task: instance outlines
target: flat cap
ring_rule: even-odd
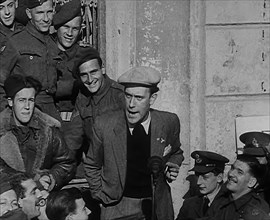
[[[229,163],[229,159],[219,154],[213,152],[207,151],[193,151],[191,155],[192,158],[195,159],[195,164],[193,168],[189,171],[194,171],[200,173],[207,173],[212,171],[216,168],[219,168],[224,169],[225,165],[225,163]]]
[[[69,21],[78,16],[81,16],[81,0],[65,0],[67,1],[59,2],[57,3],[56,8],[56,12],[53,17],[53,24],[55,28],[56,29],[57,29]]]
[[[7,191],[12,189],[11,185],[8,178],[8,175],[4,173],[0,173],[0,194],[1,194]]]
[[[27,3],[27,8],[32,9],[36,7],[40,6],[45,2],[49,0],[28,0]]]
[[[119,83],[127,87],[128,86],[134,86],[153,87],[157,87],[157,86],[161,79],[160,73],[156,70],[155,69],[150,67],[146,67],[142,66],[143,67],[134,67],[129,70],[121,75],[118,80]]]
[[[4,83],[4,89],[7,97],[13,98],[16,94],[16,93],[25,88],[34,88],[36,91],[36,95],[40,91],[42,86],[40,82],[32,77],[33,76],[25,76],[17,74],[13,74],[6,79]]]
[[[102,64],[102,61],[100,55],[98,51],[92,47],[87,46],[87,47],[80,46],[77,52],[77,53],[74,58],[74,64],[73,73],[74,77],[78,77],[78,70],[80,65],[88,61],[95,59],[97,59],[100,65],[101,68]]]

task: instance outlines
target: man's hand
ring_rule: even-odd
[[[43,186],[45,190],[51,191],[54,187],[56,183],[56,182],[51,174],[49,175],[43,175],[39,180],[39,181]]]
[[[176,164],[171,162],[167,162],[166,165],[165,174],[168,180],[168,181],[172,181],[176,180],[177,177],[179,172],[179,167],[180,169],[179,165]]]

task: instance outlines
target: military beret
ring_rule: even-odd
[[[57,29],[69,21],[78,16],[81,16],[81,0],[69,0],[65,1],[57,3],[56,8],[56,12],[53,17],[53,24],[55,28],[56,29]]]
[[[13,98],[17,93],[18,92],[24,88],[34,88],[36,91],[36,95],[41,90],[41,86],[42,87],[40,82],[32,77],[33,76],[25,76],[17,74],[13,74],[6,79],[4,83],[4,89],[7,97]]]
[[[239,138],[241,142],[247,146],[262,147],[267,146],[270,142],[270,135],[266,133],[262,132],[254,131],[256,132],[248,132],[241,134]]]
[[[73,73],[74,77],[77,77],[78,75],[78,70],[80,65],[88,61],[95,59],[97,59],[101,68],[102,64],[102,61],[100,55],[98,51],[92,47],[84,47],[80,46],[77,52],[77,53],[74,58],[74,64]]]
[[[213,152],[207,151],[193,151],[191,155],[192,158],[195,159],[195,164],[193,168],[189,171],[194,171],[200,173],[207,173],[212,171],[216,168],[219,168],[224,169],[225,165],[225,163],[229,163],[229,159],[219,154]]]
[[[45,2],[49,0],[28,0],[27,7],[27,8],[32,9],[36,7],[40,6]]]
[[[146,67],[142,66],[143,67],[134,67],[129,70],[121,75],[118,80],[119,83],[127,87],[128,86],[134,86],[153,87],[157,87],[157,84],[160,82],[161,78],[160,73],[156,70],[155,69],[150,67]]]

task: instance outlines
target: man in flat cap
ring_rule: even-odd
[[[67,147],[59,130],[59,122],[52,117],[35,109],[35,100],[38,93],[42,87],[39,81],[32,77],[14,74],[6,79],[4,86],[9,106],[0,113],[0,157],[12,168],[18,171],[25,172],[31,175],[35,175],[35,179],[39,181],[43,185],[45,189],[50,191],[54,188],[58,188],[69,182],[74,174],[75,166],[75,162],[74,158]]]
[[[239,138],[242,143],[244,144],[243,153],[243,154],[250,155],[256,158],[263,167],[264,167],[265,171],[265,175],[261,184],[257,187],[257,191],[267,202],[270,206],[270,135],[266,133],[258,131],[251,131],[253,132],[248,132],[241,134]]]
[[[158,88],[157,86],[161,78],[158,71],[150,67],[134,67],[119,77],[118,82],[124,86],[125,98],[125,110],[113,111],[96,118],[93,128],[93,135],[88,153],[84,164],[86,177],[89,184],[92,197],[100,201],[102,205],[101,210],[101,220],[124,219],[151,219],[152,180],[156,182],[154,195],[155,211],[153,218],[160,220],[170,220],[174,219],[173,209],[170,188],[167,181],[172,181],[177,178],[180,166],[183,160],[183,152],[180,147],[180,121],[176,114],[152,109],[151,108],[157,97]],[[151,181],[151,169],[151,165],[147,162],[152,160],[153,156],[160,158],[161,164],[159,172],[155,172]]]
[[[49,30],[52,23],[53,13],[53,0],[29,0],[26,13],[30,20],[29,21],[24,29],[13,34],[7,42],[6,48],[2,52],[0,56],[0,63],[1,67],[0,74],[0,86],[3,86],[3,82],[9,75],[16,74],[20,74],[26,76],[31,76],[40,81],[42,85],[42,89],[36,98],[36,105],[44,112],[61,121],[60,117],[54,102],[54,95],[56,91],[57,74],[56,71],[56,64],[59,59],[58,56],[58,47],[49,34]]]
[[[216,153],[209,151],[195,151],[190,155],[195,161],[195,166],[189,171],[194,171],[197,178],[197,185],[200,191],[200,195],[189,198],[185,200],[181,208],[178,215],[177,220],[192,219],[201,218],[207,216],[213,216],[215,212],[217,207],[223,199],[224,193],[227,192],[226,188],[223,184],[224,172],[225,164],[229,162],[228,158]]]

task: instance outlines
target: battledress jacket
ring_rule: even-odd
[[[58,126],[59,126],[59,122],[50,116],[36,109],[29,123],[29,127],[33,130],[34,135],[29,135],[19,147],[19,141],[15,135],[14,126],[12,122],[13,119],[12,110],[7,108],[0,113],[0,157],[11,167],[16,170],[36,175],[51,174],[56,181],[56,187],[59,188],[71,180],[75,171],[75,161],[71,153],[66,146],[65,142],[60,134]],[[31,158],[27,158],[26,155],[31,155]],[[26,151],[28,154],[24,155]]]

